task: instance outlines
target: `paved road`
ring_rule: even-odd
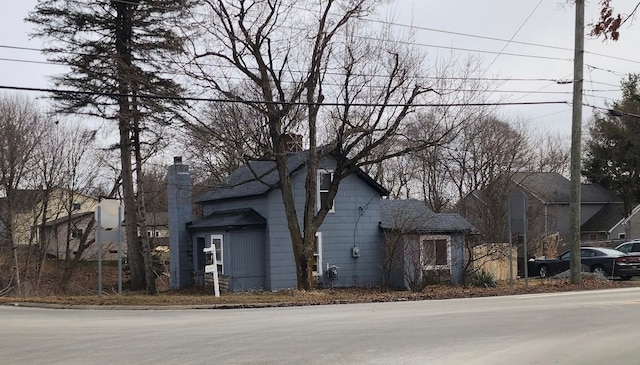
[[[435,301],[230,310],[61,310],[33,308],[0,307],[0,363],[7,364],[372,364],[639,364],[640,360],[637,343],[640,338],[640,288],[602,291]]]

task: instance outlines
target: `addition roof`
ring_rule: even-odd
[[[395,229],[407,232],[422,232],[437,233],[460,232],[474,232],[477,230],[467,220],[457,213],[435,213],[428,208],[423,202],[413,199],[407,200],[381,200],[381,220],[379,225],[383,229]]]

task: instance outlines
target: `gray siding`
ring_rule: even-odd
[[[380,220],[379,203],[380,197],[378,193],[357,176],[352,175],[341,182],[337,195],[334,201],[335,213],[329,213],[318,231],[322,233],[322,265],[324,270],[327,264],[338,266],[339,272],[338,278],[333,284],[337,286],[368,286],[377,285],[380,281],[380,250],[381,236],[378,226]],[[287,225],[280,191],[271,191],[269,195],[269,211],[265,215],[268,219],[268,245],[269,249],[267,264],[268,281],[266,286],[272,290],[296,287],[296,272],[289,231]],[[304,182],[306,170],[293,175],[294,193],[298,212],[302,211],[304,203]],[[352,259],[351,250],[354,245],[360,248],[360,257]]]
[[[231,291],[244,291],[260,289],[264,289],[265,269],[265,241],[263,231],[235,231],[230,233],[230,241],[227,246],[229,249],[229,275],[231,276],[230,287]]]

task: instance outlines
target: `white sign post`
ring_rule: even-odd
[[[122,280],[121,240],[120,230],[120,226],[123,219],[122,208],[120,200],[116,199],[102,198],[96,208],[95,214],[96,218],[96,239],[97,247],[98,269],[98,295],[102,296],[102,231],[104,230],[109,231],[118,228],[118,257],[119,261],[118,270],[118,293],[121,294]]]
[[[205,273],[213,273],[214,283],[214,293],[215,297],[220,297],[219,282],[218,272],[217,267],[217,258],[216,247],[213,242],[210,247],[203,249],[204,253],[212,253],[212,265],[205,265]]]

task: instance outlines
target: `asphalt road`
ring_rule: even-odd
[[[64,310],[0,306],[0,363],[6,364],[372,364],[639,364],[640,360],[637,343],[640,338],[640,288],[601,291],[433,301],[228,310]]]

